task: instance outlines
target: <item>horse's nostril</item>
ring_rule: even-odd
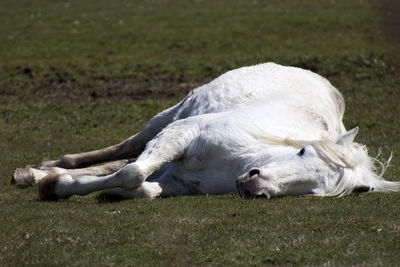
[[[253,177],[255,175],[259,175],[260,174],[260,170],[258,169],[252,169],[251,171],[250,169],[249,176],[249,177]]]

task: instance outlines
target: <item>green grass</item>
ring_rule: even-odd
[[[399,237],[399,213],[394,211],[398,208],[399,196],[370,195],[365,197],[350,197],[341,199],[299,198],[282,198],[271,201],[259,200],[243,200],[235,195],[169,198],[152,200],[133,200],[116,203],[100,204],[91,197],[75,198],[63,202],[38,203],[30,200],[35,197],[30,192],[16,203],[9,203],[9,208],[4,213],[2,235],[3,249],[2,261],[11,265],[22,263],[40,265],[47,263],[69,265],[86,265],[90,264],[110,265],[114,264],[155,265],[221,264],[226,265],[248,263],[255,266],[264,263],[291,264],[375,264],[394,265],[398,263]],[[16,207],[20,213],[12,212]],[[9,193],[16,193],[14,189]]]
[[[267,59],[280,59],[286,61],[306,55],[311,57],[321,55],[320,51],[333,56],[365,53],[382,52],[382,36],[374,34],[380,27],[374,23],[373,2],[369,1],[289,1],[188,1],[184,0],[164,1],[70,1],[66,2],[38,0],[40,1],[3,1],[1,10],[2,20],[1,51],[0,55],[4,60],[3,67],[8,69],[29,63],[36,65],[40,69],[45,69],[51,66],[62,68],[77,68],[73,71],[91,71],[108,76],[138,75],[137,70],[142,66],[179,75],[200,75],[204,73],[204,67],[215,68],[261,62]]]
[[[383,147],[383,159],[393,150],[394,156],[391,166],[385,175],[388,180],[400,180],[400,130],[399,79],[392,60],[395,54],[383,31],[377,0],[298,1],[189,1],[185,0],[153,1],[4,1],[0,2],[0,153],[2,166],[0,170],[0,266],[39,265],[137,265],[141,266],[176,265],[323,265],[396,265],[400,260],[400,194],[373,194],[340,198],[289,197],[268,200],[244,200],[235,195],[181,197],[149,200],[140,199],[109,203],[97,200],[97,193],[57,202],[39,202],[35,188],[21,189],[9,185],[11,174],[15,168],[72,153],[111,145],[139,131],[153,115],[176,102],[191,86],[207,81],[228,69],[270,60],[280,63],[308,68],[324,75],[338,87],[346,99],[345,125],[349,128],[359,125],[361,129],[356,141],[367,144],[372,155]],[[165,90],[165,94],[158,95],[158,90]]]
[[[363,62],[363,58],[379,59],[386,56],[388,47],[380,28],[380,19],[376,14],[377,10],[375,1],[349,1],[345,0],[325,1],[294,1],[290,0],[258,1],[192,1],[184,0],[162,1],[67,1],[1,1],[0,6],[0,15],[2,19],[0,26],[0,74],[3,78],[3,93],[10,95],[24,95],[24,102],[36,95],[47,94],[78,87],[84,92],[89,88],[99,86],[94,82],[99,80],[130,79],[145,81],[159,79],[178,81],[191,81],[197,78],[213,77],[229,69],[272,60],[284,64],[303,66],[320,65],[318,71],[326,75],[348,70],[343,68],[344,62],[353,61],[357,67]],[[108,87],[115,91],[121,86],[107,83]]]

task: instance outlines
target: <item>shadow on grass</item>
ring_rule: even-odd
[[[121,196],[116,194],[100,193],[97,197],[96,195],[96,200],[97,200],[99,204],[106,203],[111,203],[120,202],[126,200],[128,200],[127,199]]]

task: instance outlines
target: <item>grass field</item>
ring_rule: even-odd
[[[384,33],[378,0],[330,0],[212,1],[203,0],[91,1],[20,1],[2,0],[0,4],[0,148],[0,266],[40,265],[133,265],[138,266],[179,265],[304,265],[397,265],[400,261],[400,194],[375,194],[337,198],[287,197],[269,200],[241,200],[237,195],[195,196],[148,200],[140,199],[109,203],[99,200],[96,194],[55,202],[39,202],[35,188],[20,189],[9,185],[11,175],[15,168],[49,159],[57,158],[63,154],[95,149],[116,143],[140,130],[153,115],[177,101],[194,87],[210,80],[228,69],[268,61],[308,68],[325,76],[344,94],[346,101],[345,125],[349,129],[359,124],[361,130],[356,141],[367,144],[372,155],[383,147],[383,160],[392,150],[394,154],[391,166],[384,177],[390,180],[400,180],[400,109],[399,76],[393,60],[395,53]]]

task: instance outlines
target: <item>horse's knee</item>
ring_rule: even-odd
[[[69,154],[62,156],[61,160],[59,162],[57,167],[60,167],[68,169],[74,168],[78,167],[78,163],[76,159],[77,158],[73,156],[75,155]]]
[[[120,177],[121,181],[121,187],[128,189],[137,187],[141,185],[145,180],[147,177],[136,163],[132,163],[127,165],[119,171],[118,170],[117,176]]]

